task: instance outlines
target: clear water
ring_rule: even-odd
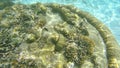
[[[26,4],[30,4],[38,2],[47,3],[54,3],[67,4],[71,4],[83,10],[87,11],[96,17],[108,26],[111,30],[113,34],[116,38],[119,44],[120,42],[120,0],[16,0],[16,2],[20,2]]]

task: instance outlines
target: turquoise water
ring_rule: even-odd
[[[96,17],[108,26],[111,30],[113,34],[116,38],[119,44],[120,42],[120,13],[119,15],[120,11],[120,0],[18,0],[15,2],[20,2],[26,4],[30,4],[38,2],[47,3],[54,3],[67,4],[71,4],[83,10],[87,11]]]

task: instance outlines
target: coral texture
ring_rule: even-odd
[[[8,8],[9,7],[7,7],[0,11],[0,63],[0,67],[5,68],[57,68],[107,68],[105,67],[114,68],[119,68],[120,66],[120,58],[119,52],[120,54],[120,48],[117,43],[109,29],[101,22],[94,17],[92,16],[88,13],[80,10],[70,5],[50,4],[45,4],[38,3],[30,5],[16,4]]]

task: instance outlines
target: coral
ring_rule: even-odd
[[[119,60],[118,61],[120,60],[118,57],[120,52],[119,48],[120,49],[119,45],[114,37],[111,32],[107,27],[108,26],[106,26],[100,21],[89,13],[87,12],[81,11],[83,10],[78,10],[78,9],[72,6],[66,6],[66,8],[70,9],[72,12],[77,13],[80,17],[88,19],[86,20],[97,29],[102,37],[105,44],[106,44],[106,48],[107,54],[106,55],[108,59],[107,58],[108,62],[110,61],[108,60],[113,60],[111,59],[116,58],[117,60],[115,61]],[[115,63],[111,64],[110,65],[116,66],[115,67],[115,68],[119,68],[120,67],[115,65],[118,65],[120,63],[117,62],[114,64]],[[118,53],[117,54],[114,53],[113,55],[113,52],[117,52]],[[109,68],[113,68],[114,67],[108,66]],[[108,64],[109,65],[109,62]]]
[[[69,43],[65,49],[65,53],[64,54],[68,60],[69,61],[74,62],[79,65],[81,65],[84,61],[86,59],[91,56],[94,51],[94,47],[95,45],[93,41],[92,42],[89,38],[82,36],[80,36],[80,38],[76,43],[72,42],[74,43]],[[79,44],[76,44],[77,43]]]
[[[119,67],[117,63],[117,59],[113,57],[107,62],[109,63],[108,67],[111,68],[119,68]]]
[[[110,56],[108,59],[109,64],[108,64],[110,68],[114,66],[118,67],[117,62],[119,56],[118,56],[113,52],[119,53],[119,49],[113,46],[113,44],[117,45],[114,40],[114,39],[107,28],[99,21],[95,18],[85,12],[85,13],[71,6],[68,6],[56,4],[45,4],[37,3],[31,5],[15,4],[13,5],[8,8],[2,9],[0,12],[0,63],[0,67],[5,68],[9,67],[14,68],[18,67],[21,68],[66,68],[70,67],[81,68],[84,63],[92,59],[91,64],[93,64],[92,63],[97,65],[95,58],[94,59],[93,54],[95,54],[94,50],[97,46],[97,42],[101,42],[100,41],[95,39],[99,39],[99,38],[96,31],[95,34],[97,38],[94,39],[92,33],[94,26],[98,32],[99,30],[100,35],[107,47],[107,55]],[[105,35],[108,33],[110,35]],[[111,42],[113,42],[115,43],[111,43]],[[89,65],[92,66],[94,66],[93,65]],[[117,50],[118,52],[115,51]]]
[[[26,41],[26,42],[31,43],[35,41],[36,39],[34,34],[28,34],[26,38],[27,38]]]

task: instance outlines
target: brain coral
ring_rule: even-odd
[[[109,29],[100,21],[90,14],[75,7],[70,5],[50,4],[45,4],[37,3],[35,4],[28,5],[18,4],[14,4],[13,6],[4,8],[5,9],[0,10],[0,62],[0,68],[108,68],[119,68],[120,66],[120,48],[117,43],[115,39]]]

